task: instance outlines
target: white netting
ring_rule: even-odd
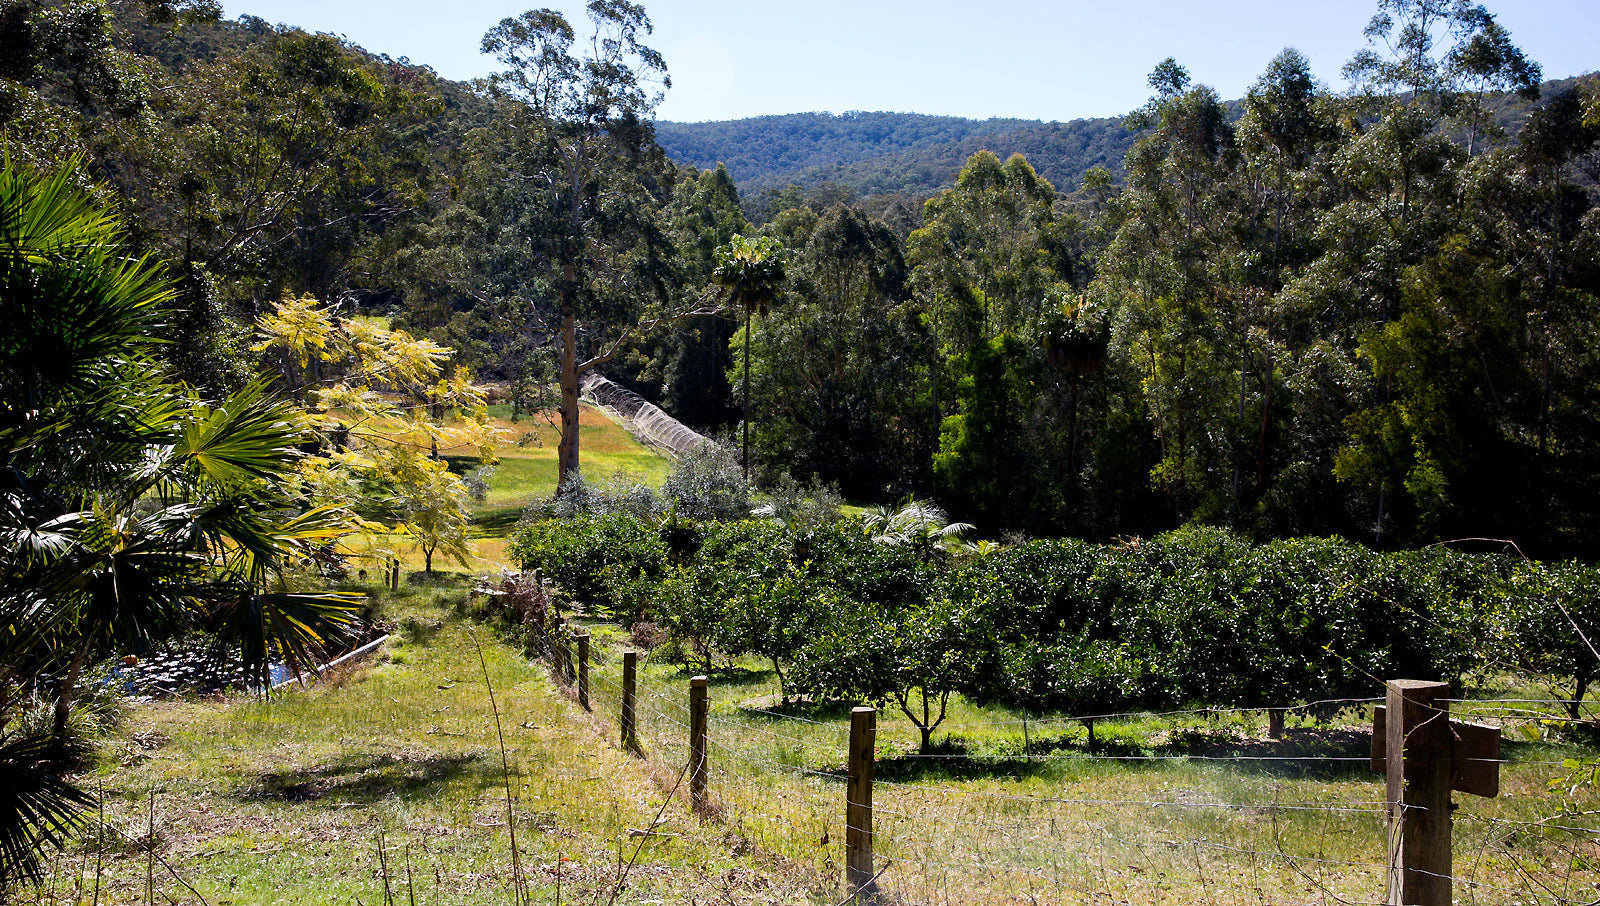
[[[633,392],[610,381],[596,372],[591,371],[581,376],[580,385],[583,398],[592,405],[605,411],[642,443],[677,457],[712,441],[678,421],[661,409]]]

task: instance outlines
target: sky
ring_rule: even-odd
[[[862,110],[1052,120],[1121,115],[1148,99],[1147,75],[1157,62],[1170,55],[1226,98],[1239,98],[1281,48],[1292,45],[1306,54],[1318,76],[1340,88],[1339,68],[1365,42],[1361,31],[1375,8],[1374,0],[1017,0],[1004,3],[980,0],[643,0],[656,29],[650,44],[665,55],[673,85],[657,114],[661,119],[691,122],[797,112]],[[371,51],[428,65],[447,78],[468,79],[490,73],[494,61],[478,53],[482,34],[500,19],[520,13],[536,0],[410,0],[225,0],[226,16],[250,15],[345,37]],[[1547,79],[1580,74],[1600,67],[1600,0],[1487,0],[1487,4],[1528,56],[1543,64]],[[542,0],[582,29],[584,4],[570,0]]]

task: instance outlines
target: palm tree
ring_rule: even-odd
[[[40,855],[44,849],[59,849],[69,836],[81,827],[83,816],[94,801],[87,792],[67,781],[51,764],[57,756],[55,742],[47,727],[21,727],[9,724],[0,728],[0,899],[4,898],[7,887],[19,880],[39,881],[43,873]],[[9,710],[8,703],[0,702],[0,709]]]
[[[0,626],[0,678],[0,776],[12,780],[0,796],[0,880],[29,875],[39,846],[58,842],[80,814],[86,797],[60,777],[60,762],[68,747],[67,722],[84,665],[116,644],[142,646],[172,633],[201,628],[233,643],[251,677],[264,683],[270,654],[298,671],[311,663],[325,643],[352,623],[359,596],[297,591],[287,577],[314,549],[348,530],[342,512],[304,509],[289,490],[303,431],[294,410],[256,384],[215,405],[165,381],[154,351],[171,291],[160,264],[129,254],[119,223],[68,182],[71,164],[49,177],[7,164],[0,166]],[[11,727],[13,683],[38,688],[37,678],[48,671],[57,675],[51,743],[57,767],[39,755],[39,739]]]
[[[742,399],[744,411],[743,438],[743,470],[747,483],[750,475],[750,425],[752,414],[750,403],[751,321],[754,314],[765,314],[777,296],[785,278],[784,259],[785,250],[781,243],[768,237],[749,238],[736,233],[729,242],[716,250],[717,265],[713,274],[714,281],[726,291],[730,302],[744,311],[744,343]]]
[[[880,506],[863,514],[863,526],[876,543],[895,546],[906,545],[927,553],[960,541],[962,536],[973,530],[974,526],[960,522],[951,522],[946,512],[936,505],[918,500],[913,496],[905,499],[899,507]]]

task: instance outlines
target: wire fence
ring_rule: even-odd
[[[878,748],[895,752],[881,759],[872,785],[871,834],[881,888],[905,903],[1202,903],[1210,905],[1279,903],[1384,903],[1393,865],[1387,828],[1389,817],[1408,808],[1390,801],[1381,776],[1358,768],[1371,757],[1339,751],[1280,754],[1055,751],[1011,753],[899,750],[894,740],[916,737],[912,727],[886,720]],[[764,707],[715,700],[714,686],[705,742],[714,814],[740,838],[825,883],[837,883],[845,864],[849,724],[790,715]],[[1501,799],[1459,798],[1454,817],[1456,857],[1450,877],[1459,904],[1600,904],[1600,798],[1591,787],[1562,787],[1574,772],[1572,760],[1530,756],[1484,759],[1503,773]],[[645,756],[679,766],[689,761],[692,719],[687,681],[659,670],[640,670],[634,705]],[[1119,712],[953,723],[941,729],[965,740],[1091,721],[1183,722],[1263,714],[1260,708],[1203,708],[1155,712]],[[1575,703],[1551,699],[1451,699],[1452,715],[1514,727],[1530,721],[1565,727],[1585,722],[1562,713]],[[623,692],[616,658],[603,654],[589,673],[591,706],[603,719],[619,711]],[[1379,698],[1286,702],[1282,711],[1327,714],[1333,709],[1368,720]]]

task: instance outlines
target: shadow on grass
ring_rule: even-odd
[[[1034,737],[1025,748],[1021,740],[983,740],[954,735],[936,739],[927,752],[880,757],[875,768],[877,775],[899,782],[1020,778],[1050,772],[1064,765],[1112,764],[1129,771],[1160,769],[1181,764],[1215,764],[1245,774],[1327,780],[1347,780],[1377,777],[1369,771],[1370,734],[1360,730],[1335,728],[1290,729],[1281,741],[1234,735],[1220,729],[1188,728],[1144,740],[1109,734],[1103,729],[1091,748],[1086,733]]]
[[[476,537],[489,537],[493,538],[508,537],[518,525],[523,513],[523,507],[518,505],[492,509],[487,509],[474,514],[471,521],[471,530]]]
[[[427,644],[438,634],[445,624],[442,619],[426,619],[416,616],[407,616],[399,623],[399,629],[408,643],[419,645]]]
[[[852,710],[858,703],[838,700],[808,700],[796,699],[786,703],[775,701],[758,705],[746,704],[740,708],[748,719],[776,722],[791,718],[827,723],[849,722]]]
[[[480,787],[487,788],[501,782],[498,767],[480,754],[440,755],[405,757],[384,753],[365,753],[343,757],[333,762],[305,769],[264,772],[235,792],[233,797],[245,801],[313,802],[324,800],[336,802],[365,804],[393,798],[408,799],[423,795],[432,795],[439,786],[461,778],[474,779]]]

